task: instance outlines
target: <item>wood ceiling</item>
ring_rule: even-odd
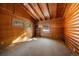
[[[59,3],[60,4],[54,3],[25,3],[23,4],[27,11],[30,15],[31,16],[32,16],[34,20],[38,21],[42,21],[49,20],[52,18],[56,18],[61,17],[63,16],[66,5],[67,4]]]

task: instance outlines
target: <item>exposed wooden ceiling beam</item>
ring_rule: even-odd
[[[52,18],[57,18],[62,17],[65,9],[66,5],[62,3],[61,4],[53,3],[29,3],[31,4],[25,3],[24,5],[28,13],[37,21],[46,20],[46,19],[49,20]]]
[[[50,14],[50,18],[55,18],[56,17],[57,9],[57,4],[55,3],[49,3],[48,5]]]
[[[46,19],[50,19],[50,16],[48,7],[46,3],[39,3],[39,6],[42,11],[42,12],[44,15]]]
[[[37,3],[32,3],[30,4],[38,15],[42,20],[45,20],[45,17],[44,16]]]
[[[35,16],[31,14],[26,8],[23,4],[21,4],[24,8],[27,13],[33,18],[32,21],[34,22],[35,21],[36,22],[38,20],[34,20],[37,18],[33,17]]]
[[[31,4],[25,3],[24,4],[24,5],[30,13],[31,14],[37,19],[35,20],[39,20],[40,22],[40,18],[35,12],[30,5]]]
[[[57,6],[57,13],[56,17],[58,18],[63,16],[64,14],[65,9],[66,7],[66,3],[58,3]]]

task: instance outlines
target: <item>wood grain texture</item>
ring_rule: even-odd
[[[30,4],[37,14],[42,20],[45,20],[45,18],[38,4],[36,3],[30,3]]]
[[[25,21],[30,21],[31,22],[32,17],[28,15],[30,14],[27,14],[27,13],[24,8],[24,7],[21,6],[21,4],[4,4],[0,4],[0,47],[4,47],[12,43],[12,41],[16,39],[18,37],[25,31],[23,27],[16,27],[12,26],[12,20],[17,19],[21,20],[27,22]],[[13,6],[15,5],[15,7]],[[14,11],[15,8],[15,12]],[[26,31],[26,33],[27,33],[27,32]]]
[[[49,12],[50,14],[50,18],[56,18],[57,10],[57,4],[55,3],[48,3]]]
[[[65,25],[64,23],[65,28],[64,30],[65,34],[64,32],[65,36],[65,40],[67,44],[73,52],[74,55],[79,55],[79,4],[75,3],[77,4],[73,3],[75,4],[67,4],[66,10],[65,11],[64,16],[65,22],[64,20]]]
[[[31,14],[33,14],[33,15],[36,19],[40,21],[40,18],[33,9],[30,4],[26,3],[24,5]]]
[[[39,3],[39,7],[41,8],[42,12],[44,15],[46,19],[50,19],[50,15],[48,7],[48,4],[43,3]]]

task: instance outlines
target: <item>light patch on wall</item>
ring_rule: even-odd
[[[13,41],[12,43],[23,42],[27,40],[28,38],[26,35],[26,33],[24,33],[22,34]]]

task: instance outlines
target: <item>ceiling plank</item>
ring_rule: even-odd
[[[39,6],[46,19],[50,19],[50,16],[48,7],[46,3],[39,3]]]
[[[37,3],[32,3],[30,4],[38,15],[42,20],[45,20],[45,18],[39,7]]]
[[[20,4],[24,7],[25,11],[34,19],[31,21],[37,21],[33,14],[30,13],[23,4]]]
[[[31,14],[38,20],[40,21],[40,18],[35,12],[32,8],[28,3],[24,3],[24,5],[30,13]]]
[[[56,17],[58,18],[63,16],[64,14],[65,9],[66,7],[66,3],[58,3],[57,6],[57,16]]]
[[[57,9],[57,3],[48,3],[49,10],[50,14],[50,18],[55,18],[56,17]]]

